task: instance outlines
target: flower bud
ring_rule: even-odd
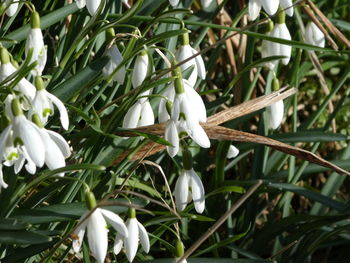
[[[94,209],[97,205],[96,199],[93,193],[94,192],[88,191],[86,191],[85,194],[86,203],[89,210],[90,210]]]

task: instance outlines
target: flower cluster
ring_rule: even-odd
[[[146,230],[142,224],[136,219],[136,211],[132,208],[129,209],[129,217],[126,223],[116,214],[108,210],[97,207],[95,196],[91,191],[86,191],[86,199],[89,210],[81,216],[78,224],[73,233],[73,250],[78,253],[82,244],[86,229],[87,229],[88,243],[93,257],[100,263],[105,262],[108,248],[108,232],[107,221],[117,232],[115,239],[113,252],[117,255],[121,250],[124,243],[125,252],[129,261],[132,262],[136,255],[138,248],[138,243],[140,242],[144,251],[148,254],[150,247],[149,237]]]
[[[0,135],[0,154],[1,158],[0,173],[0,189],[8,186],[3,178],[2,166],[13,166],[15,173],[20,172],[24,166],[27,172],[35,175],[37,167],[41,168],[45,163],[50,170],[65,167],[65,159],[69,157],[71,153],[70,147],[66,141],[59,133],[49,130],[44,127],[48,121],[49,117],[54,114],[54,105],[59,109],[62,127],[67,131],[69,124],[69,120],[67,111],[64,105],[57,97],[45,90],[43,79],[40,76],[46,64],[46,47],[44,46],[43,37],[40,28],[40,18],[38,12],[33,12],[31,19],[31,29],[28,36],[26,46],[26,54],[34,66],[32,71],[35,81],[35,86],[25,78],[23,77],[18,80],[13,80],[12,76],[18,72],[16,68],[12,63],[8,52],[5,47],[0,48],[0,58],[1,62],[0,71],[0,80],[11,92],[6,98],[4,102],[3,129]],[[59,177],[65,174],[60,172]]]

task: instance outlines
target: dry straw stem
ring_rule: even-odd
[[[180,259],[175,262],[179,263],[186,259],[206,240],[229,218],[229,216],[233,214],[249,197],[255,193],[255,192],[263,182],[262,180],[258,180],[254,185],[250,187],[246,193],[227,211],[226,212],[222,217],[217,220],[215,224],[204,233],[184,254]]]
[[[218,125],[242,116],[252,113],[269,106],[278,101],[296,93],[296,88],[288,89],[285,88],[268,95],[263,96],[241,104],[227,109],[211,116],[206,123],[201,123],[210,139],[224,140],[246,142],[257,143],[265,145],[277,150],[297,157],[304,160],[326,167],[335,171],[340,174],[350,175],[349,172],[327,161],[313,153],[266,137],[240,131],[224,127]],[[165,146],[153,142],[149,142],[131,157],[132,160],[138,160],[159,152],[165,149]],[[135,131],[158,135],[164,135],[165,124],[156,124],[149,126],[135,129]],[[131,151],[129,150],[120,155],[113,163],[113,165],[117,164],[126,158],[127,158]],[[118,135],[131,137],[139,135],[130,132],[120,133]]]
[[[339,31],[337,27],[333,25],[333,24],[318,8],[312,1],[308,0],[306,0],[307,4],[310,5],[311,9],[315,12],[315,14],[319,16],[322,21],[327,27],[333,35],[334,35],[340,40],[348,47],[346,48],[350,48],[350,41]]]

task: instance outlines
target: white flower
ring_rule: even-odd
[[[138,248],[139,240],[142,247],[145,252],[148,253],[150,249],[149,237],[147,232],[143,225],[135,217],[131,218],[126,221],[126,225],[128,232],[128,237],[122,237],[121,235],[117,234],[114,245],[114,253],[118,255],[122,248],[124,242],[125,252],[130,263],[133,261],[136,255]]]
[[[323,48],[325,47],[325,36],[315,23],[311,22],[309,22],[306,27],[305,32],[305,42],[311,45],[317,46]]]
[[[149,60],[148,56],[146,52],[144,52],[137,56],[135,63],[134,69],[132,75],[132,80],[133,88],[137,88],[137,87],[141,86],[147,75],[149,64]]]
[[[228,150],[227,156],[225,156],[229,159],[237,157],[239,153],[239,151],[234,145],[230,145],[229,149]]]
[[[180,0],[169,0],[170,5],[174,6],[173,7],[178,5],[179,1]]]
[[[41,75],[45,67],[47,59],[47,48],[44,44],[44,42],[42,32],[40,28],[31,28],[31,29],[27,38],[25,48],[25,52],[26,56],[28,56],[29,50],[32,49],[32,53],[30,61],[30,63],[37,61],[38,63],[34,70],[32,72],[33,75]]]
[[[66,130],[68,129],[69,125],[69,119],[67,111],[62,101],[55,96],[44,89],[36,90],[36,94],[32,103],[34,107],[30,110],[29,114],[30,118],[34,113],[38,113],[39,116],[44,126],[47,122],[48,121],[48,117],[54,114],[54,105],[58,108],[60,115],[60,120],[62,127]]]
[[[108,62],[103,69],[103,74],[106,78],[110,76],[119,65],[122,62],[123,58],[117,46],[118,45],[113,44],[111,47],[106,50],[105,55],[109,57],[110,58]],[[126,73],[125,66],[122,66],[116,73],[113,78],[115,82],[116,81],[120,84],[124,84],[125,75]]]
[[[284,56],[286,57],[282,59],[282,62],[285,66],[289,63],[291,55],[292,47],[289,45],[281,44],[276,42],[266,41],[264,40],[262,43],[262,56],[263,58],[273,56]],[[287,27],[285,23],[280,24],[276,23],[274,26],[273,30],[268,34],[273,37],[287,40],[291,41],[291,36]],[[277,60],[267,63],[267,65],[270,69],[274,69],[277,65],[278,64],[278,60]]]
[[[77,7],[80,9],[84,8],[86,5],[86,0],[76,0]]]
[[[200,54],[194,58],[189,61],[188,61],[180,66],[183,73],[187,68],[193,67],[193,69],[188,79],[189,83],[190,83],[191,87],[194,87],[198,76],[202,79],[204,80],[206,77],[206,71],[204,63],[202,58]],[[176,59],[179,63],[198,53],[195,49],[194,49],[188,44],[184,45],[180,45],[175,54]]]
[[[277,102],[268,107],[268,111],[269,121],[270,127],[273,129],[277,129],[281,124],[283,119],[284,113],[284,105],[283,100],[281,100]]]
[[[262,6],[266,12],[270,15],[274,15],[277,11],[279,6],[279,0],[249,0],[248,7],[249,20],[254,21],[258,16],[260,12]]]
[[[154,114],[151,106],[149,101],[147,99],[143,100],[144,99],[140,99],[129,109],[124,118],[122,127],[125,128],[130,129],[154,124]]]
[[[193,169],[189,170],[183,170],[176,183],[174,192],[175,198],[176,206],[179,211],[183,211],[191,200],[193,200],[195,209],[198,213],[203,213],[205,206],[205,193],[203,185],[200,179],[196,173]]]
[[[106,221],[111,224],[114,229],[123,236],[128,237],[128,231],[122,219],[116,214],[108,210],[100,208],[96,208],[88,218],[87,216],[88,212],[81,217],[79,221],[79,226],[75,230],[73,234],[77,237],[73,239],[73,249],[77,254],[81,247],[83,238],[84,238],[86,228],[87,230],[89,247],[93,256],[99,263],[103,263],[106,257],[108,246],[108,232],[107,225]]]
[[[95,15],[101,3],[101,0],[76,0],[76,3],[79,9],[84,8],[86,6],[91,16]]]
[[[6,14],[7,16],[11,17],[16,14],[16,13],[18,9],[19,1],[17,0],[6,0],[6,7],[7,5]]]
[[[179,138],[177,126],[175,121],[171,119],[170,118],[166,124],[165,131],[165,140],[166,140],[172,144],[172,146],[167,146],[167,151],[170,156],[173,157],[178,153],[179,149]]]

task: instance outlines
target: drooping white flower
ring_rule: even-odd
[[[7,78],[12,74],[18,71],[17,70],[17,69],[11,64],[8,52],[3,46],[0,50],[0,58],[1,62],[0,69],[0,82],[4,81]],[[28,100],[32,100],[34,98],[35,94],[35,87],[28,81],[24,78],[22,78],[19,82],[14,88],[15,90],[20,92],[24,95],[25,95]]]
[[[311,21],[312,22],[308,22],[308,23],[305,30],[305,42],[311,45],[312,45],[324,48],[325,46],[325,36],[321,30],[320,30],[316,24]]]
[[[277,102],[268,107],[268,110],[269,124],[272,129],[277,129],[281,124],[283,119],[284,113],[284,105],[283,100],[281,100]]]
[[[262,43],[262,56],[263,58],[273,56],[282,56],[286,57],[282,59],[282,64],[286,65],[289,63],[291,56],[292,47],[289,45],[279,43],[275,42],[269,41],[264,40]],[[272,37],[278,38],[291,41],[291,36],[287,27],[285,23],[275,23],[273,30],[268,34]],[[278,63],[278,60],[273,60],[275,61],[271,61],[266,65],[271,69],[275,69]]]
[[[172,144],[172,146],[167,146],[167,150],[168,154],[172,157],[176,156],[179,150],[179,135],[176,123],[174,120],[171,119],[170,118],[166,124],[165,131],[165,137],[164,135],[165,140],[166,140]]]
[[[143,249],[147,254],[150,249],[150,244],[148,234],[145,228],[136,218],[135,211],[130,213],[134,215],[126,221],[126,225],[128,232],[128,237],[122,237],[121,235],[117,234],[114,245],[114,252],[117,256],[121,250],[124,243],[125,252],[130,263],[133,261],[137,253],[139,242],[140,242]]]
[[[114,71],[119,65],[123,60],[122,54],[120,52],[116,44],[113,44],[106,50],[105,55],[109,57],[109,61],[108,62],[104,67],[102,71],[105,78],[108,78]],[[123,66],[113,75],[113,80],[116,81],[121,85],[124,83],[126,72],[125,66]]]
[[[274,15],[277,11],[279,6],[280,0],[249,0],[248,7],[248,16],[249,20],[254,21],[258,16],[260,12],[262,6],[267,13],[270,15]]]
[[[195,209],[198,213],[203,213],[205,206],[205,194],[204,187],[200,179],[196,173],[193,169],[187,170],[183,170],[176,183],[174,192],[175,198],[176,206],[179,211],[183,211],[191,200],[193,200]]]
[[[228,150],[227,156],[225,156],[229,159],[237,157],[239,153],[239,151],[234,145],[230,145],[229,149]]]
[[[42,32],[40,28],[40,17],[38,13],[39,12],[33,12],[32,16],[31,17],[31,28],[29,32],[29,34],[27,38],[25,48],[25,53],[27,57],[30,52],[31,49],[32,51],[30,61],[30,63],[36,62],[38,63],[32,72],[33,75],[41,75],[45,67],[47,59],[47,48],[44,43]]]
[[[67,130],[69,126],[69,119],[68,114],[66,108],[60,99],[55,96],[47,91],[45,89],[43,81],[41,77],[37,76],[35,80],[37,90],[34,98],[32,103],[33,107],[29,112],[29,117],[31,117],[34,113],[38,114],[44,126],[45,126],[48,120],[49,116],[54,115],[54,105],[56,106],[60,114],[60,121],[63,128]]]
[[[125,128],[129,129],[146,126],[154,124],[154,114],[150,103],[147,99],[145,100],[140,99],[129,109],[124,118],[122,127]]]
[[[84,236],[87,228],[88,243],[91,253],[96,260],[100,263],[104,262],[107,254],[108,244],[108,232],[107,225],[106,221],[119,233],[126,238],[128,235],[128,231],[122,219],[116,214],[108,210],[100,208],[96,208],[88,217],[89,212],[85,213],[79,220],[79,226],[75,229],[74,233],[75,237],[73,240],[73,250],[78,253],[81,247]]]
[[[188,79],[189,82],[192,87],[194,87],[198,76],[202,79],[204,80],[206,77],[206,72],[205,65],[201,56],[202,55],[199,55],[194,58],[188,61],[180,66],[183,73],[186,69],[193,67],[193,69]],[[189,58],[198,53],[198,52],[189,45],[189,40],[188,33],[185,33],[185,34],[181,36],[181,45],[180,45],[175,53],[176,61],[181,62]]]
[[[180,0],[169,0],[170,5],[174,7],[175,6],[177,6]]]
[[[78,8],[81,9],[85,7],[86,5],[86,0],[77,0],[75,1]]]
[[[6,7],[7,5],[6,14],[7,16],[11,17],[16,14],[16,13],[18,9],[19,4],[18,0],[6,0]]]
[[[146,51],[142,51],[140,55],[137,56],[135,63],[134,69],[132,75],[132,80],[133,88],[137,88],[137,87],[141,86],[147,75],[148,71],[149,63],[149,59]]]

